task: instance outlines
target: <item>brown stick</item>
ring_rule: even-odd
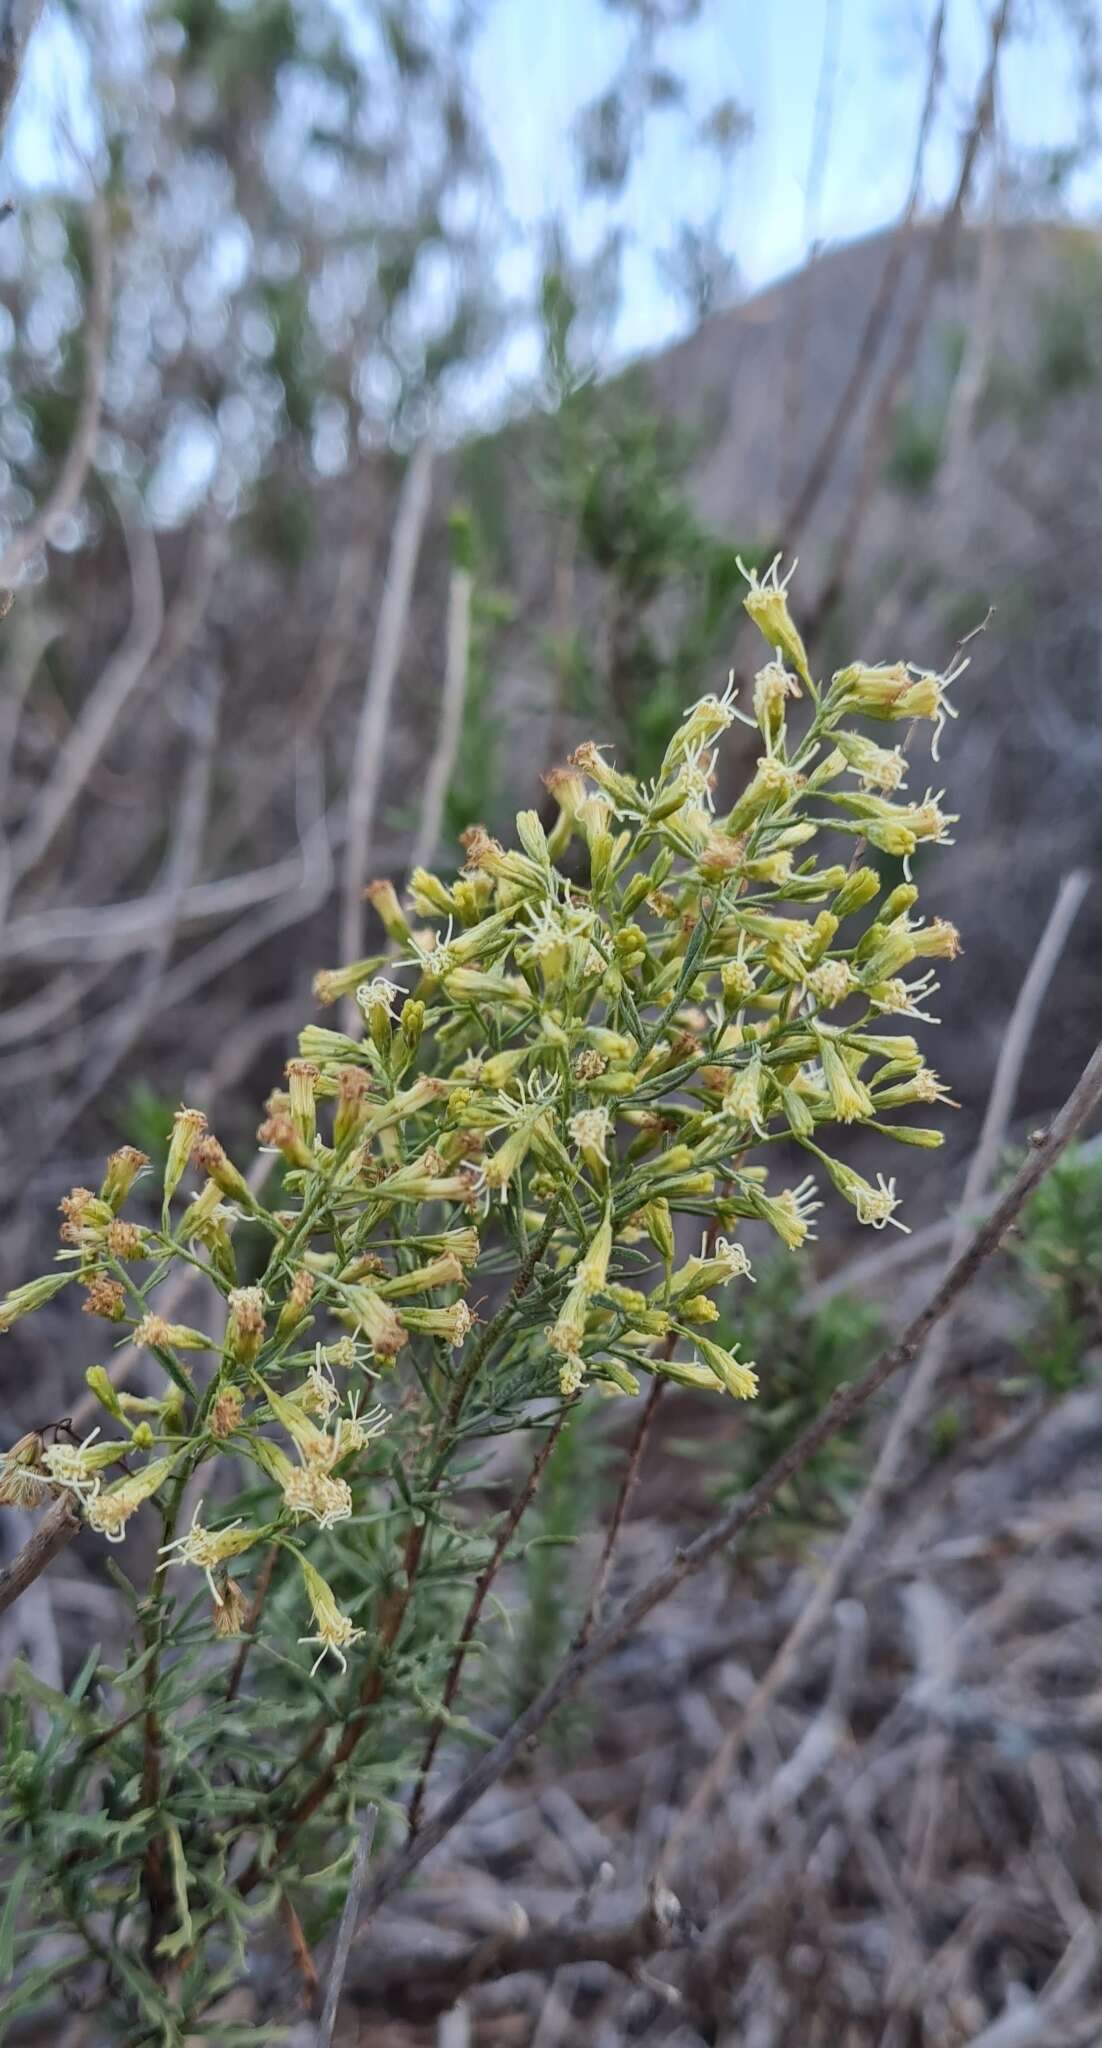
[[[376,1805],[370,1803],[366,1809],[354,1859],[353,1868],[338,1931],[322,2017],[318,2029],[315,2048],[331,2048],[340,2000],[349,1961],[376,1828],[378,1812]]]
[[[666,1382],[656,1372],[639,1419],[621,1484],[602,1550],[600,1561],[583,1619],[575,1638],[575,1647],[585,1646],[599,1621],[624,1520],[634,1492],[653,1421]],[[672,1355],[673,1339],[667,1341],[666,1356]]]
[[[506,1771],[531,1737],[536,1734],[586,1675],[624,1642],[644,1618],[773,1506],[778,1495],[832,1437],[852,1421],[888,1381],[916,1358],[927,1338],[993,1253],[1039,1184],[1102,1099],[1102,1043],[1046,1135],[1039,1139],[990,1217],[980,1226],[924,1307],[895,1344],[888,1348],[858,1382],[839,1388],[822,1413],[760,1479],[754,1487],[688,1545],[678,1550],[665,1568],[635,1594],[606,1625],[566,1659],[559,1672],[425,1824],[417,1836],[383,1867],[367,1899],[370,1914],[426,1857]]]
[[[410,1958],[373,1951],[365,1967],[359,1958],[359,1978],[346,1989],[347,2002],[361,2009],[386,2012],[389,2017],[425,2021],[447,2012],[468,1989],[516,1974],[534,1972],[550,1975],[575,1963],[598,1962],[626,1974],[655,1954],[688,1944],[689,1930],[675,1902],[667,1896],[658,1912],[648,1905],[630,1917],[596,1925],[587,1920],[502,1930],[478,1941],[459,1953],[425,1946],[412,1967]]]
[[[407,1824],[410,1835],[416,1832],[422,1812],[429,1775],[445,1724],[445,1717],[456,1695],[466,1655],[491,1587],[519,1525],[532,1501],[569,1411],[563,1405],[544,1436],[524,1485],[516,1496],[504,1518],[491,1554],[476,1583],[471,1602],[459,1636],[444,1686],[441,1711],[433,1722],[426,1744],[408,1811]]]
[[[54,1503],[10,1565],[0,1570],[0,1614],[7,1610],[30,1586],[79,1531],[81,1523],[74,1511],[69,1494],[64,1492]]]
[[[232,1703],[239,1692],[248,1658],[256,1638],[258,1627],[280,1552],[280,1545],[273,1543],[269,1548],[259,1575],[254,1595],[246,1621],[244,1636],[234,1660],[226,1690],[226,1703]]]
[[[284,1926],[301,1983],[303,2005],[307,2011],[316,2011],[320,1986],[317,1969],[298,1914],[289,1894],[285,1892],[280,1897],[280,1916]]]

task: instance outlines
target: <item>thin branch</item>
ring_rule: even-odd
[[[227,1704],[232,1704],[240,1689],[249,1655],[255,1641],[259,1624],[280,1553],[280,1545],[273,1543],[269,1548],[260,1572],[246,1621],[242,1639],[235,1657],[225,1695]]]
[[[797,1314],[805,1320],[840,1294],[859,1292],[866,1288],[882,1289],[884,1283],[894,1281],[897,1275],[931,1261],[950,1247],[957,1225],[956,1214],[943,1218],[888,1247],[863,1254],[849,1261],[808,1291],[797,1306]],[[1102,1157],[1102,1137],[1096,1137],[1082,1144],[1082,1156],[1089,1161]],[[978,1220],[990,1212],[994,1198],[987,1196],[973,1207],[973,1219]]]
[[[459,747],[469,671],[472,577],[466,569],[454,568],[450,580],[446,638],[445,677],[438,734],[426,780],[417,834],[410,858],[410,868],[432,867],[440,837],[446,798],[453,775]]]
[[[376,1828],[378,1809],[374,1804],[368,1804],[355,1853],[353,1868],[339,1926],[322,2017],[317,2031],[316,2048],[331,2048],[341,1994],[348,1966]]]
[[[640,1589],[590,1641],[567,1658],[558,1673],[424,1825],[419,1834],[385,1865],[368,1895],[371,1913],[432,1851],[502,1775],[584,1677],[624,1642],[648,1614],[718,1554],[727,1550],[749,1525],[771,1509],[780,1493],[834,1435],[846,1428],[895,1375],[913,1362],[929,1336],[999,1246],[1032,1194],[1102,1099],[1102,1043],[1046,1135],[1038,1140],[989,1218],[979,1228],[929,1300],[900,1337],[857,1382],[839,1388],[821,1414],[743,1497],[684,1548],[679,1549],[666,1567]]]
[[[413,1592],[425,1545],[428,1522],[411,1524],[400,1583],[391,1597],[385,1599],[375,1641],[375,1657],[361,1686],[356,1710],[346,1721],[336,1748],[295,1805],[275,1841],[274,1855],[267,1863],[255,1855],[240,1880],[240,1889],[247,1894],[281,1859],[300,1828],[325,1801],[343,1767],[355,1753],[381,1695],[383,1684],[383,1661],[398,1639]],[[454,1385],[443,1423],[443,1440],[450,1447],[467,1396],[486,1359],[510,1321],[514,1308],[531,1286],[538,1265],[548,1250],[558,1219],[558,1199],[551,1202],[541,1230],[528,1251],[500,1308],[484,1327]],[[314,1756],[331,1729],[327,1720],[319,1721],[283,1777],[306,1763]]]
[[[821,245],[818,228],[823,180],[830,151],[843,12],[842,0],[826,0],[822,45],[805,187],[801,241],[805,260],[794,282],[793,317],[786,323],[780,389],[782,398],[779,443],[778,501],[782,507],[788,500],[804,407],[809,335]]]
[[[656,1372],[640,1415],[617,1498],[606,1535],[586,1610],[575,1639],[577,1647],[583,1646],[589,1639],[600,1618],[625,1517],[633,1495],[655,1415],[666,1382]],[[667,1342],[667,1357],[672,1355],[673,1343]]]
[[[73,808],[135,690],[145,674],[161,634],[164,616],[162,587],[156,542],[141,519],[123,519],[133,590],[132,620],[124,638],[109,660],[69,734],[33,814],[11,841],[12,879],[16,882],[38,865],[49,850]]]
[[[81,1524],[73,1509],[69,1493],[63,1493],[54,1503],[10,1565],[0,1570],[0,1613],[6,1611],[30,1586],[79,1531]]]
[[[416,448],[403,478],[374,644],[357,731],[349,785],[347,835],[343,873],[340,936],[342,958],[353,961],[362,951],[363,906],[362,901],[383,769],[392,698],[407,627],[420,544],[429,508],[434,449],[427,436]]]
[[[110,329],[111,295],[111,267],[107,209],[99,194],[93,194],[88,211],[91,258],[91,278],[84,336],[85,368],[81,400],[73,435],[52,491],[33,519],[13,537],[0,559],[0,590],[13,589],[29,559],[48,541],[77,501],[90,467],[99,426]],[[3,28],[0,24],[0,126],[3,119]]]
[[[0,940],[0,959],[46,959],[56,956],[70,964],[75,958],[110,962],[147,944],[149,932],[160,923],[164,907],[163,895],[153,893],[105,906],[75,906],[28,915],[12,922]],[[267,905],[283,897],[301,881],[302,857],[298,851],[264,867],[198,884],[183,896],[179,925],[182,931]],[[340,836],[339,825],[332,825],[329,837],[335,842]]]
[[[868,1554],[883,1504],[898,1474],[911,1434],[928,1406],[942,1364],[953,1319],[952,1304],[922,1348],[892,1420],[861,1499],[814,1590],[716,1752],[679,1821],[668,1838],[658,1864],[659,1871],[668,1870],[675,1855],[728,1776],[742,1742],[789,1677],[806,1646],[834,1606],[854,1560]],[[1043,999],[1090,880],[1077,871],[1063,880],[1004,1036],[981,1131],[956,1214],[949,1251],[948,1273],[952,1274],[968,1245],[975,1209],[999,1161],[1022,1067]]]
[[[221,692],[219,683],[213,680],[206,692],[193,698],[194,740],[163,871],[164,919],[147,949],[147,957],[138,982],[128,990],[90,1064],[72,1094],[58,1106],[55,1117],[45,1119],[44,1150],[52,1152],[87,1107],[95,1100],[133,1048],[138,1043],[163,993],[168,963],[177,934],[179,907],[200,863],[210,800],[212,768]]]
[[[526,1971],[549,1975],[578,1963],[593,1962],[629,1974],[654,1954],[688,1945],[691,1935],[677,1902],[667,1895],[656,1910],[650,1902],[629,1918],[603,1923],[586,1920],[531,1926],[522,1910],[517,1912],[515,1924],[481,1939],[458,1953],[421,1943],[416,1958],[395,1956],[382,1949],[358,1960],[363,1979],[350,1985],[347,1999],[359,2008],[386,2012],[388,2017],[427,2021],[449,2010],[466,1990]]]
[[[565,1404],[560,1409],[543,1438],[524,1484],[515,1497],[503,1520],[489,1558],[478,1578],[445,1681],[441,1708],[430,1729],[408,1810],[408,1833],[415,1834],[420,1820],[429,1776],[449,1710],[455,1698],[469,1646],[479,1622],[487,1597],[519,1525],[532,1501],[569,1411]]]

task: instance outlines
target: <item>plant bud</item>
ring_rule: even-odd
[[[123,1146],[107,1159],[105,1177],[100,1190],[100,1200],[105,1202],[116,1214],[127,1198],[136,1179],[150,1163],[148,1155],[130,1146]]]
[[[230,1313],[226,1335],[226,1346],[228,1354],[236,1363],[250,1364],[255,1360],[263,1343],[265,1332],[265,1306],[263,1290],[257,1286],[233,1289],[228,1298]]]
[[[253,1198],[246,1179],[232,1163],[218,1139],[211,1134],[200,1139],[193,1152],[193,1160],[198,1170],[207,1175],[210,1183],[231,1200],[252,1206]],[[187,1214],[191,1216],[198,1205],[194,1204]]]
[[[875,870],[867,867],[860,867],[848,876],[830,906],[834,916],[840,921],[871,902],[879,892],[880,879]]]
[[[403,1039],[410,1053],[416,1052],[420,1043],[424,1027],[426,1012],[425,1005],[421,1000],[411,999],[404,1004],[400,1018],[400,1028]]]
[[[319,1075],[317,1067],[307,1060],[300,1058],[287,1062],[286,1075],[289,1082],[290,1112],[296,1131],[307,1146],[312,1147],[316,1137],[316,1085]]]
[[[118,1394],[106,1370],[102,1366],[96,1365],[88,1368],[85,1374],[85,1380],[88,1387],[102,1407],[115,1419],[123,1421],[123,1412]]]
[[[795,561],[783,580],[777,576],[781,558],[778,553],[761,579],[755,569],[747,569],[737,557],[737,567],[751,586],[743,600],[744,609],[763,636],[797,672],[802,681],[810,687],[811,679],[805,647],[788,609],[787,586],[796,567]]]
[[[646,1204],[642,1212],[644,1223],[648,1234],[666,1265],[671,1265],[676,1253],[676,1245],[669,1203],[664,1197],[656,1197]]]
[[[245,1408],[242,1393],[236,1386],[229,1384],[220,1388],[212,1404],[209,1420],[210,1433],[220,1441],[231,1436],[240,1423]]]
[[[48,1496],[49,1488],[43,1469],[43,1439],[39,1433],[32,1431],[24,1435],[0,1457],[0,1506],[9,1506],[18,1509],[32,1509],[41,1505]]]
[[[438,877],[422,867],[413,869],[409,882],[409,888],[414,907],[421,917],[447,917],[454,914],[456,906],[453,894]]]
[[[380,919],[389,938],[403,947],[407,947],[412,936],[410,927],[401,907],[393,885],[387,878],[371,882],[364,890],[364,898],[372,905]]]
[[[566,768],[557,768],[544,775],[545,785],[559,808],[559,816],[547,842],[548,854],[552,860],[558,860],[565,851],[570,841],[578,809],[585,798],[586,788],[583,776]]]
[[[383,956],[377,953],[341,968],[321,970],[314,975],[313,992],[318,1002],[327,1007],[352,994],[362,982],[369,980],[381,964]],[[308,1048],[302,1045],[303,1032],[300,1036],[300,1048],[306,1057],[316,1057]],[[305,1027],[309,1031],[319,1027]]]
[[[203,1112],[182,1106],[175,1114],[164,1174],[163,1199],[166,1212],[190,1159],[195,1146],[206,1130],[207,1121]]]

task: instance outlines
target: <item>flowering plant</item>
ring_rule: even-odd
[[[487,1532],[466,1510],[475,1449],[504,1432],[552,1433],[589,1396],[633,1397],[654,1376],[720,1398],[769,1400],[769,1367],[713,1340],[717,1296],[753,1284],[742,1228],[763,1223],[794,1253],[813,1235],[823,1180],[874,1230],[899,1221],[895,1177],[866,1178],[834,1155],[835,1128],[856,1125],[911,1149],[940,1145],[941,1131],[895,1119],[946,1094],[901,1020],[927,1019],[935,963],[959,950],[952,925],[918,917],[909,860],[951,824],[936,796],[904,801],[906,758],[851,723],[944,725],[950,676],[856,664],[817,684],[774,565],[744,601],[772,652],[743,710],[732,687],[690,707],[647,786],[588,743],[549,781],[555,822],[522,811],[513,849],[473,827],[456,880],[416,869],[404,907],[389,881],[370,889],[389,950],[316,977],[322,1004],[354,996],[361,1029],[308,1025],[259,1131],[263,1157],[281,1173],[273,1207],[191,1107],[176,1115],[157,1219],[122,1218],[147,1162],[130,1147],[113,1155],[98,1193],[76,1188],[64,1199],[62,1267],[0,1304],[0,1331],[74,1282],[120,1338],[114,1366],[87,1375],[106,1422],[79,1443],[33,1431],[3,1461],[0,1498],[24,1506],[67,1493],[91,1529],[117,1544],[151,1505],[162,1525],[123,1669],[88,1668],[59,1712],[58,1737],[7,1770],[12,1839],[71,1936],[54,1969],[93,1970],[124,2039],[183,2039],[234,1978],[259,1913],[297,1895],[320,1926],[341,1896],[355,1803],[370,1795],[394,1811],[415,1759],[449,1719],[456,1667],[483,1606]],[[720,802],[718,744],[737,718],[755,732],[757,763],[734,804]],[[190,1268],[211,1307],[192,1324],[164,1313],[166,1282]],[[808,1175],[776,1187],[767,1161],[782,1141],[807,1154]],[[887,889],[867,850],[902,859],[908,879]],[[142,1358],[150,1392],[127,1391],[128,1367]]]

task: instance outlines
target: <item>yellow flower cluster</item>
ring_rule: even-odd
[[[341,1661],[362,1635],[300,1548],[303,1528],[348,1522],[387,1466],[372,1446],[396,1416],[455,1417],[480,1376],[508,1366],[520,1394],[636,1393],[642,1373],[745,1400],[758,1394],[758,1368],[705,1333],[719,1319],[718,1290],[754,1279],[740,1229],[763,1224],[794,1252],[812,1238],[821,1202],[814,1177],[775,1189],[756,1152],[785,1137],[803,1148],[864,1226],[899,1225],[895,1178],[867,1179],[835,1156],[829,1135],[864,1127],[889,1144],[931,1148],[941,1132],[895,1120],[899,1111],[948,1099],[912,1036],[886,1028],[894,1018],[926,1020],[935,964],[960,950],[951,925],[919,916],[910,861],[948,838],[942,791],[906,801],[907,745],[886,747],[859,726],[927,722],[941,735],[953,676],[857,664],[817,681],[775,562],[763,578],[749,571],[746,608],[770,650],[742,709],[732,686],[689,707],[647,785],[588,743],[548,782],[558,815],[548,831],[535,810],[521,811],[512,848],[475,826],[454,879],[415,869],[405,902],[385,879],[368,891],[391,949],[317,976],[319,1000],[354,997],[361,1021],[354,1031],[309,1024],[260,1125],[260,1143],[281,1163],[281,1209],[267,1210],[196,1108],[178,1111],[167,1153],[159,1228],[119,1217],[148,1162],[129,1147],[113,1156],[98,1194],[75,1188],[63,1203],[63,1268],[0,1302],[0,1333],[78,1277],[95,1309],[165,1370],[162,1396],[128,1397],[101,1367],[88,1382],[123,1433],[108,1443],[22,1441],[0,1466],[0,1503],[71,1489],[92,1525],[116,1541],[142,1502],[155,1498],[173,1521],[185,1480],[219,1455],[250,1461],[274,1502],[267,1524],[240,1517],[166,1541],[164,1560],[205,1571],[218,1608],[228,1598],[220,1567],[264,1539],[300,1558],[320,1651]],[[226,1305],[220,1327],[205,1331],[159,1313],[156,1289],[175,1259],[204,1264]],[[721,740],[737,720],[754,732],[757,758],[740,791],[726,788]],[[237,1228],[243,1217],[270,1245],[259,1279],[238,1274]],[[366,1411],[339,1391],[333,1368],[377,1380],[387,1401]],[[904,879],[886,887],[867,850],[902,861]],[[700,1240],[700,1252],[678,1262],[678,1218]],[[494,1276],[510,1267],[528,1276],[513,1300]],[[522,1300],[538,1265],[537,1311]],[[117,1461],[124,1475],[104,1489],[101,1474]],[[235,1587],[223,1633],[244,1599]]]

